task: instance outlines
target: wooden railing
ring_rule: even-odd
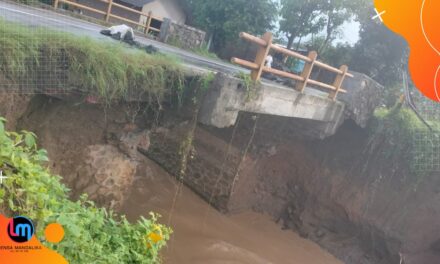
[[[257,81],[260,79],[263,72],[271,73],[283,77],[292,79],[296,81],[295,89],[301,92],[303,92],[308,84],[315,85],[330,90],[329,98],[335,100],[339,92],[340,93],[346,93],[346,90],[342,89],[342,83],[346,77],[353,77],[353,75],[348,72],[348,68],[345,64],[338,69],[324,63],[317,61],[317,52],[313,51],[309,52],[308,57],[280,46],[272,43],[273,38],[272,33],[268,32],[264,34],[261,38],[242,32],[239,37],[260,46],[259,48],[254,62],[247,61],[237,58],[232,58],[233,63],[243,66],[252,70],[251,75],[252,80]],[[292,57],[301,60],[305,62],[305,67],[300,75],[271,68],[265,66],[266,58],[271,50],[281,53],[286,56]],[[312,71],[315,66],[337,74],[333,83],[329,84],[310,79]]]
[[[69,5],[73,6],[77,8],[93,12],[98,14],[102,14],[104,17],[104,19],[107,23],[111,17],[143,28],[144,33],[148,34],[154,32],[160,32],[160,28],[153,27],[152,23],[153,19],[158,21],[163,22],[163,19],[153,16],[151,12],[145,13],[117,3],[114,3],[113,0],[94,0],[98,2],[108,3],[105,11],[71,1],[72,0],[54,0],[54,9],[58,8],[59,3],[62,2]],[[136,21],[116,15],[111,13],[114,6],[115,7],[137,14],[139,14],[141,18],[143,16],[147,18],[145,24],[143,24],[138,21]]]

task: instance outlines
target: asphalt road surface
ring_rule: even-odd
[[[46,27],[52,29],[69,33],[80,36],[87,36],[102,41],[117,41],[99,33],[107,27],[64,14],[52,11],[21,4],[10,2],[0,1],[0,17],[8,21],[19,23],[31,27]],[[219,60],[215,60],[208,58],[156,41],[147,38],[138,33],[135,33],[137,41],[145,45],[152,45],[158,49],[161,53],[173,55],[181,60],[187,68],[196,72],[205,72],[207,71],[220,72],[228,74],[235,74],[241,72],[250,73],[250,71],[241,67],[228,63]],[[308,86],[305,90],[306,94],[322,97],[327,97],[327,94],[315,89],[310,89]],[[292,89],[291,87],[287,87],[277,83],[262,79],[262,83],[269,83],[273,86],[283,89]]]
[[[104,41],[116,41],[108,37],[104,36],[99,33],[105,27],[97,24],[48,10],[45,10],[29,6],[7,2],[0,1],[0,17],[8,21],[20,23],[32,27],[46,27],[60,31],[82,36],[88,36],[92,38]],[[181,59],[188,67],[201,70],[209,70],[217,72],[221,72],[231,74],[247,70],[222,61],[210,59],[166,44],[143,37],[139,34],[135,33],[137,41],[145,45],[153,45],[161,52],[167,54],[171,54]]]

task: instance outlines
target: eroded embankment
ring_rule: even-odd
[[[268,213],[279,223],[322,245],[347,263],[394,263],[403,258],[406,263],[434,263],[438,262],[439,212],[437,205],[439,180],[435,172],[421,171],[420,165],[430,163],[429,153],[438,153],[438,147],[428,143],[435,137],[408,110],[396,108],[369,129],[362,129],[351,121],[347,121],[334,136],[324,140],[311,138],[308,129],[313,126],[310,121],[268,116],[241,115],[236,126],[229,129],[217,129],[200,126],[195,130],[194,147],[191,158],[186,165],[187,173],[183,179],[185,183],[215,207],[225,212],[238,212],[252,208],[259,212]],[[178,175],[175,165],[179,159],[177,143],[184,141],[187,129],[184,124],[151,134],[152,141],[147,155],[173,174]]]
[[[75,195],[85,191],[101,204],[124,210],[133,218],[137,217],[136,206],[127,209],[127,203],[131,204],[140,199],[151,200],[152,208],[145,203],[139,203],[139,210],[156,209],[165,204],[164,214],[179,218],[178,213],[186,210],[174,207],[180,198],[197,204],[195,198],[182,197],[174,183],[158,184],[156,188],[142,188],[142,178],[147,176],[147,184],[154,186],[154,175],[141,159],[146,159],[138,150],[157,162],[165,169],[181,179],[192,189],[207,201],[223,211],[238,212],[250,209],[268,214],[283,227],[297,231],[302,236],[317,242],[346,263],[399,263],[399,252],[405,259],[405,263],[430,264],[439,262],[439,193],[440,179],[434,174],[427,174],[420,178],[412,173],[406,157],[409,150],[398,147],[402,143],[384,135],[373,136],[348,120],[334,136],[325,140],[312,139],[307,136],[306,121],[289,122],[286,118],[240,115],[238,126],[228,129],[216,129],[200,126],[196,127],[193,139],[188,137],[188,131],[192,131],[192,120],[181,111],[174,112],[166,111],[159,117],[138,112],[139,105],[124,104],[103,110],[99,105],[91,105],[82,101],[68,102],[42,96],[19,100],[23,106],[12,110],[3,105],[0,114],[7,115],[18,128],[35,131],[51,157],[51,169],[62,176]],[[232,228],[231,239],[238,243],[233,247],[213,241],[212,229],[208,236],[188,227],[188,222],[210,214],[206,206],[200,205],[203,210],[196,209],[178,222],[184,223],[177,229],[197,237],[192,244],[198,247],[200,241],[211,241],[210,251],[218,248],[228,254],[242,247],[237,256],[249,256],[255,260],[279,262],[276,251],[257,258],[253,255],[257,249],[264,246],[257,243],[251,248],[243,246],[247,241],[237,242],[234,237],[242,233],[252,236],[248,231]],[[216,226],[228,221],[230,225],[238,225],[233,221],[216,219],[220,214],[210,216],[200,223]],[[192,146],[182,167],[182,151],[190,142]],[[276,244],[277,238],[284,243],[297,243],[274,235],[271,241]],[[178,249],[170,259],[183,259]],[[323,263],[332,263],[323,254]],[[306,259],[303,263],[320,263],[316,261]],[[398,149],[397,153],[389,153],[389,149]],[[147,189],[151,196],[144,194]]]
[[[27,97],[28,104],[23,103],[20,108],[24,111],[13,116],[9,115],[11,128],[32,130],[38,135],[40,144],[47,149],[51,160],[49,165],[52,172],[63,175],[63,181],[71,188],[74,198],[84,191],[101,205],[105,205],[127,214],[130,220],[135,220],[151,211],[159,212],[165,217],[161,219],[172,227],[174,232],[167,249],[163,252],[164,263],[217,263],[234,262],[254,264],[259,263],[283,263],[287,259],[300,263],[340,263],[338,260],[315,244],[300,237],[292,232],[282,231],[269,217],[249,212],[231,217],[220,214],[199,197],[176,181],[160,167],[137,151],[150,148],[150,134],[163,132],[172,127],[184,126],[188,123],[179,118],[179,113],[168,114],[159,121],[142,114],[138,116],[131,114],[138,109],[137,105],[121,105],[105,109],[95,104],[88,104],[82,101],[65,101],[44,96]],[[5,108],[0,109],[0,114],[4,115],[11,109],[8,101],[18,96],[10,96],[9,100],[0,100]]]
[[[333,137],[323,140],[310,139],[283,122],[287,120],[261,117],[257,121],[244,117],[238,130],[251,132],[257,127],[252,145],[248,154],[249,161],[253,166],[243,168],[228,206],[232,209],[251,207],[260,212],[270,213],[282,226],[298,231],[301,235],[319,243],[346,263],[399,263],[401,254],[406,263],[439,263],[440,215],[438,196],[440,180],[437,173],[426,171],[422,173],[413,165],[424,164],[420,158],[411,156],[427,153],[434,153],[433,149],[424,149],[418,144],[411,146],[411,137],[402,137],[408,124],[403,121],[411,115],[403,110],[395,110],[404,112],[397,114],[397,125],[388,130],[380,127],[376,127],[376,132],[363,130],[350,121],[346,122]],[[421,129],[419,137],[428,143],[430,133]],[[247,136],[241,137],[236,135],[236,145],[246,140]],[[229,138],[231,134],[216,130],[217,135]],[[386,120],[381,126],[393,125]]]

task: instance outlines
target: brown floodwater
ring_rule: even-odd
[[[127,200],[122,210],[130,220],[135,220],[142,215],[147,216],[150,211],[158,212],[162,215],[161,222],[172,227],[173,233],[166,249],[163,250],[163,262],[168,264],[203,264],[207,263],[220,264],[229,264],[242,263],[246,264],[275,263],[309,264],[341,264],[341,262],[314,243],[304,239],[292,231],[284,231],[267,216],[251,212],[247,212],[231,216],[223,215],[211,207],[203,200],[186,187],[178,184],[174,179],[155,163],[145,159],[138,171],[138,175]]]

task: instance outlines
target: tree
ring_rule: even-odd
[[[325,37],[321,47],[317,47],[318,52],[320,52],[335,39],[339,33],[340,27],[346,22],[357,17],[357,13],[370,0],[281,0],[281,14],[280,31],[285,33],[288,40],[287,45],[290,49],[295,38],[301,38],[310,34],[324,33]]]
[[[319,55],[318,59],[330,65],[338,67],[342,65],[349,65],[352,59],[354,48],[347,43],[339,43],[335,44],[331,43],[324,45],[326,38],[325,36],[319,36],[321,37],[316,37],[307,43],[311,50],[317,50],[324,46],[318,54]]]
[[[216,50],[221,49],[229,41],[233,41],[237,40],[239,32],[244,31],[253,34],[261,34],[273,28],[273,22],[277,14],[277,5],[271,0],[224,0],[220,1],[216,0],[186,0],[189,8],[192,14],[192,24],[208,32],[212,35],[213,45]]]
[[[370,9],[365,15],[361,16],[360,23],[361,23],[360,38],[359,42],[355,46],[355,48],[350,66],[353,70],[365,73],[380,83],[386,86],[392,86],[401,81],[400,71],[404,68],[407,63],[408,47],[405,40],[390,30],[379,21],[375,21],[370,18],[374,15]]]
[[[339,28],[343,25],[343,23],[347,21],[353,17],[352,11],[347,4],[347,0],[333,0],[326,3],[323,7],[323,11],[325,14],[325,27],[324,25],[325,32],[325,38],[322,44],[318,49],[319,53],[323,51],[328,44],[334,40],[339,32]]]
[[[299,37],[307,36],[307,35],[320,32],[323,28],[325,24],[325,19],[322,15],[322,11],[327,3],[325,0],[280,0],[281,6],[280,14],[281,18],[280,23],[280,32],[284,32],[288,40],[287,43],[287,49],[291,48],[295,39]]]

